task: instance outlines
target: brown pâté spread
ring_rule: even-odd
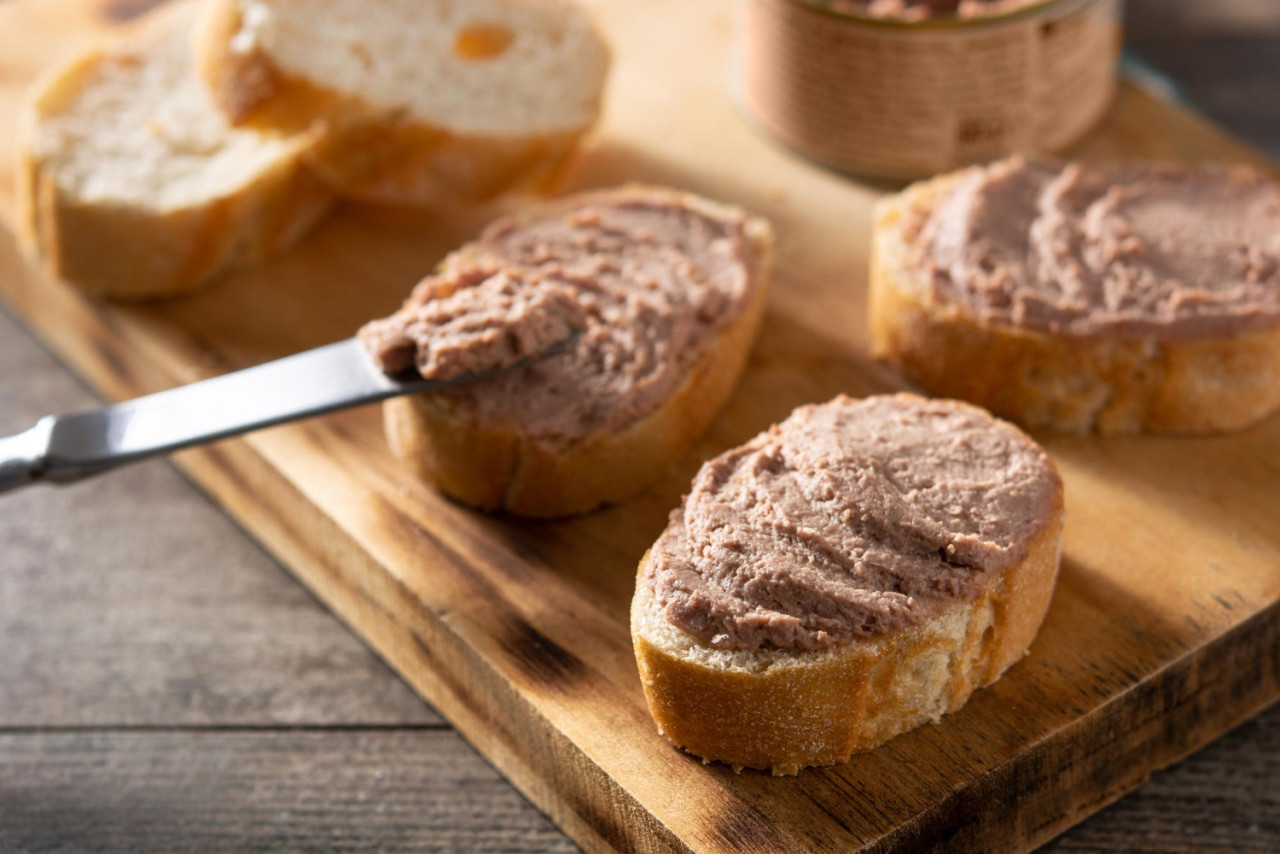
[[[670,622],[715,648],[747,650],[761,648],[819,650],[917,623],[958,597],[973,598],[984,593],[991,574],[1023,559],[1030,540],[1050,523],[1061,499],[1061,481],[1045,453],[1019,430],[970,405],[901,394],[855,400],[842,396],[822,405],[806,406],[746,444],[707,462],[696,476],[688,496],[650,552],[644,579]]]
[[[671,191],[635,186],[574,196],[530,214],[502,219],[489,226],[478,240],[447,257],[438,276],[448,282],[478,269],[503,280],[502,297],[521,310],[508,314],[489,292],[474,288],[467,299],[487,329],[514,323],[518,339],[538,343],[561,334],[565,327],[581,328],[581,334],[561,351],[480,380],[440,391],[481,426],[508,428],[535,439],[574,439],[599,431],[617,430],[654,411],[678,386],[718,332],[738,317],[758,284],[756,254],[746,234],[747,216],[738,209],[687,204],[686,197]],[[391,354],[391,364],[403,364],[408,347],[394,336],[385,340],[376,325],[365,339],[375,351]],[[417,352],[432,348],[432,330],[425,328]],[[418,302],[432,306],[430,288]]]
[[[1016,11],[1033,6],[1043,4],[1046,0],[827,0],[830,6],[839,11],[881,20],[915,22],[943,17],[965,20],[990,17]]]
[[[905,223],[903,234],[914,253],[908,260],[937,302],[957,305],[985,322],[1082,337],[1104,334],[1179,336],[1225,335],[1280,322],[1280,182],[1259,172],[1237,168],[1164,164],[1096,166],[1015,158],[968,170],[943,198]]]
[[[413,368],[426,379],[450,380],[465,375],[506,368],[543,353],[566,339],[585,322],[572,289],[513,271],[460,263],[419,283],[404,306],[392,316],[367,323],[358,334],[364,346],[383,370],[393,374]]]

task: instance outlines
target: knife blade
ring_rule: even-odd
[[[446,381],[424,379],[415,373],[388,375],[377,367],[357,339],[352,338],[256,366],[91,411],[42,418],[27,431],[0,439],[0,493],[39,481],[67,484],[132,462],[260,429],[411,393],[437,389],[482,378],[494,371],[456,377]],[[535,357],[540,358],[566,348],[575,335]]]

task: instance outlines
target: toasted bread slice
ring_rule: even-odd
[[[430,205],[487,198],[513,188],[544,189],[578,139],[595,122],[608,65],[608,49],[587,14],[567,0],[252,0],[210,0],[197,39],[198,66],[214,97],[235,124],[288,135],[317,129],[321,144],[308,153],[312,166],[343,195],[378,202]]]
[[[156,298],[193,291],[230,269],[259,262],[291,246],[330,209],[334,194],[303,166],[302,156],[312,142],[305,138],[265,138],[253,132],[231,128],[191,69],[189,41],[194,9],[186,4],[163,11],[131,40],[86,53],[43,77],[33,88],[21,119],[18,194],[20,239],[49,275],[85,290],[120,299]]]
[[[567,361],[571,366],[554,375],[536,363],[505,377],[461,389],[393,399],[385,404],[386,429],[393,451],[419,475],[453,497],[477,507],[534,517],[556,517],[577,513],[630,496],[654,480],[687,451],[728,398],[742,370],[763,315],[772,256],[773,236],[767,223],[736,208],[672,190],[634,186],[569,197],[493,224],[480,240],[454,254],[444,265],[506,263],[511,259],[495,246],[502,240],[534,239],[551,223],[580,220],[590,236],[594,217],[617,206],[668,211],[690,227],[714,230],[733,246],[732,262],[720,273],[735,284],[721,295],[708,294],[703,308],[723,299],[714,319],[696,319],[700,308],[680,308],[682,322],[705,324],[705,332],[683,350],[657,332],[651,341],[643,329],[633,327],[644,349],[595,349],[599,337],[608,337],[607,323],[588,328],[568,352],[546,360],[555,369]],[[641,302],[656,278],[670,277],[663,286],[677,302],[703,286],[702,273],[682,272],[682,260],[662,260],[675,248],[650,235],[662,268],[615,283],[603,312],[612,312],[632,298]],[[659,388],[634,407],[613,393],[611,380],[630,365],[664,368],[656,359],[675,360]],[[600,251],[598,262],[607,271],[616,264],[627,270],[628,237]],[[547,275],[554,282],[563,272],[560,259],[525,265],[526,275]],[[566,427],[560,415],[581,409],[593,413],[584,424]],[[571,270],[568,274],[591,300],[593,286]],[[548,407],[528,403],[536,395],[554,395]],[[617,405],[631,413],[619,420]]]
[[[881,630],[857,631],[851,638],[819,648],[768,644],[743,649],[702,637],[672,621],[652,582],[655,546],[640,563],[631,611],[631,634],[648,707],[660,731],[676,745],[701,758],[783,774],[844,761],[853,753],[870,750],[899,734],[960,709],[976,689],[991,684],[1026,654],[1047,612],[1058,570],[1064,509],[1061,482],[1051,466],[1042,467],[1037,487],[1045,501],[1027,538],[1016,543],[1017,559],[987,571],[974,596],[944,595],[919,618]],[[861,491],[834,496],[817,491],[814,500],[824,503],[819,519],[834,519],[847,506],[859,517],[866,509]],[[773,567],[749,583],[754,597],[762,590],[778,590],[779,608],[795,610],[796,595]],[[738,529],[729,527],[726,546],[698,549],[705,560],[736,559],[746,543]],[[847,570],[822,570],[832,553],[817,550],[799,564],[805,572],[819,566],[815,589],[823,589]],[[786,465],[790,455],[769,453],[743,463],[736,474],[715,473],[708,482],[740,477],[744,470]],[[767,619],[784,624],[798,615],[755,606],[735,620],[740,626]],[[823,595],[814,613],[817,626],[850,600],[848,591]],[[808,525],[789,517],[776,523],[793,545],[814,533]],[[754,502],[735,504],[744,519],[765,512],[758,491]],[[720,589],[710,585],[695,592],[687,604],[719,595]],[[882,588],[871,582],[866,591],[871,597],[900,593],[893,585]],[[938,473],[944,473],[955,451],[943,448]],[[841,463],[812,471],[819,483]],[[685,526],[687,506],[673,516],[672,526]],[[904,487],[900,497],[910,506],[914,493]],[[840,558],[854,564],[859,559],[854,551]],[[898,395],[908,406],[920,398]],[[913,517],[902,531],[920,523]],[[971,407],[946,401],[936,405]]]
[[[1118,334],[1106,331],[1085,337],[982,319],[958,303],[939,300],[910,261],[913,245],[905,226],[927,215],[967,173],[959,171],[917,184],[882,202],[876,216],[872,256],[869,313],[873,350],[929,392],[972,401],[1026,426],[1072,433],[1134,434],[1148,432],[1209,433],[1242,429],[1280,408],[1280,323],[1224,334]],[[1251,170],[1238,170],[1240,181],[1257,178]]]

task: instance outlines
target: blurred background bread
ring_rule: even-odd
[[[308,135],[267,137],[231,126],[213,102],[191,66],[190,43],[194,6],[188,3],[160,11],[144,30],[127,41],[90,51],[45,75],[31,90],[21,121],[18,175],[19,237],[46,273],[82,289],[114,298],[139,299],[169,296],[193,291],[227,270],[260,262],[289,248],[332,207],[333,193],[302,165],[302,156],[314,142]]]
[[[607,47],[586,12],[563,0],[210,0],[197,39],[199,69],[217,101],[235,124],[285,135],[316,129],[320,144],[308,153],[309,163],[342,195],[373,201],[427,205],[486,198],[513,187],[545,188],[577,140],[597,118],[609,59]]]

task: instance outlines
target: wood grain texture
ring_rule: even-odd
[[[74,732],[17,736],[0,734],[0,751],[7,773],[0,778],[0,849],[9,852],[79,852],[160,850],[192,852],[445,852],[574,851],[573,845],[493,773],[478,779],[470,770],[477,761],[471,750],[451,733],[437,730],[244,732],[215,730],[198,732]]]
[[[163,462],[155,461],[120,472],[118,477],[86,482],[64,489],[29,490],[4,497],[0,530],[0,727],[172,726],[383,725],[441,724],[442,720],[388,673],[384,665],[353,637],[333,630],[332,619],[314,606],[315,601]],[[43,414],[89,408],[96,400],[69,377],[53,373],[50,356],[13,339],[24,335],[9,318],[0,314],[0,348],[5,369],[0,379],[0,436],[25,428]]]
[[[1096,815],[1045,847],[1045,854],[1082,854],[1089,852],[1147,852],[1151,854],[1198,854],[1202,852],[1274,852],[1280,849],[1280,787],[1276,786],[1280,757],[1280,707],[1273,707],[1269,712],[1249,722],[1172,769],[1153,775],[1152,779],[1122,801]]]
[[[304,850],[345,851],[571,851],[574,847],[372,654],[169,465],[156,460],[99,481],[5,496],[0,533],[0,852],[174,852]],[[19,428],[46,412],[88,408],[98,401],[0,310],[0,435]]]
[[[1049,443],[1067,478],[1069,527],[1062,587],[1032,656],[958,714],[841,767],[784,781],[701,766],[672,751],[653,732],[642,707],[626,637],[625,612],[635,559],[657,532],[699,459],[747,437],[800,402],[894,387],[893,375],[866,360],[862,324],[868,206],[876,191],[836,181],[749,134],[720,94],[729,12],[718,3],[609,6],[606,21],[614,40],[647,51],[620,63],[613,98],[630,106],[611,114],[605,133],[579,165],[578,183],[603,184],[631,177],[675,183],[750,206],[774,218],[782,235],[779,289],[743,388],[705,440],[651,492],[624,506],[558,525],[518,524],[463,512],[403,477],[381,446],[374,412],[356,412],[185,455],[180,461],[466,733],[486,755],[588,848],[770,850],[786,847],[917,848],[942,844],[1016,848],[1041,841],[1248,714],[1277,694],[1277,535],[1266,499],[1275,489],[1276,420],[1242,436],[1198,442],[1058,440]],[[8,299],[90,380],[114,396],[134,394],[337,338],[397,302],[414,277],[488,215],[472,210],[449,222],[351,207],[292,257],[180,304],[146,309],[107,309],[23,274],[8,245],[0,245],[0,285]],[[1092,156],[1142,153],[1189,157],[1252,155],[1198,122],[1130,91],[1121,110],[1087,148]],[[0,10],[0,34],[77,32],[77,5],[13,1]],[[673,105],[650,85],[649,71],[682,62],[689,74],[683,103]],[[0,74],[0,110],[23,80]]]

